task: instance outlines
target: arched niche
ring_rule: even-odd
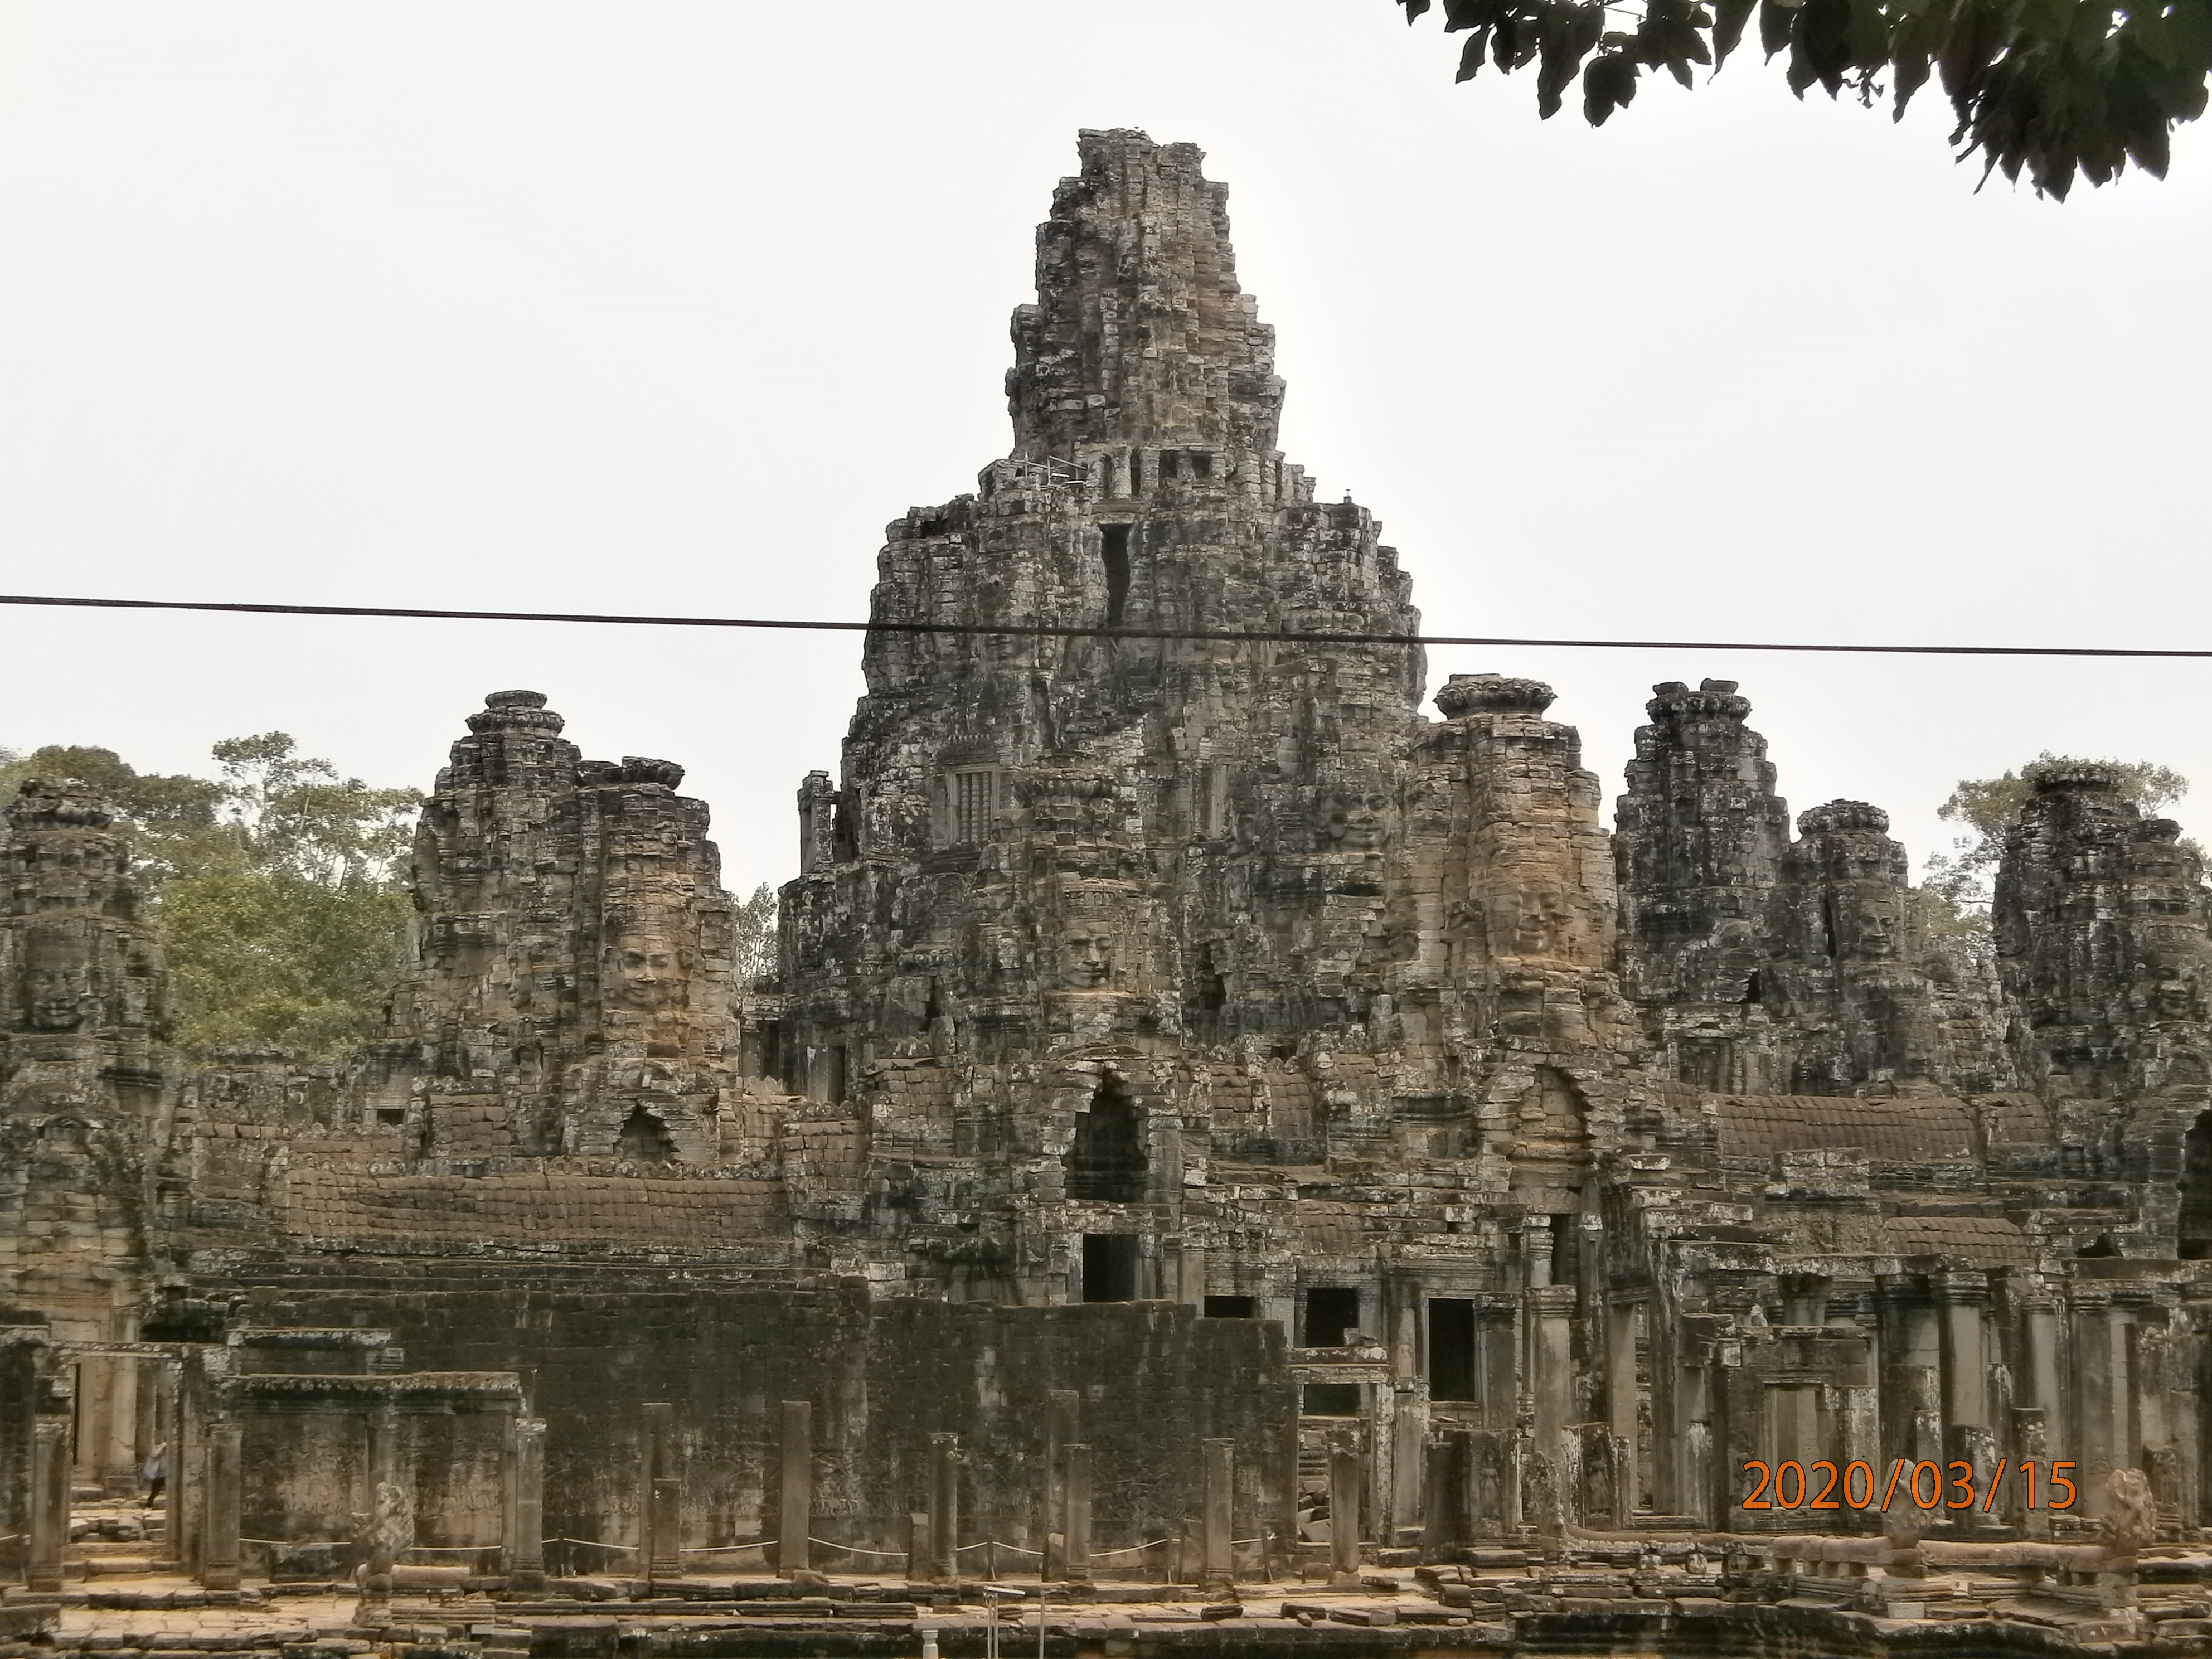
[[[1102,1077],[1087,1109],[1077,1113],[1074,1138],[1065,1161],[1067,1197],[1076,1200],[1109,1202],[1139,1202],[1146,1197],[1149,1170],[1144,1144],[1141,1113],[1121,1076],[1109,1073]]]

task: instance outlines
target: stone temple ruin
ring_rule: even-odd
[[[0,1517],[1,1632],[67,1644],[100,1582],[169,1570],[213,1605],[344,1586],[353,1638],[465,1653],[615,1651],[572,1598],[624,1595],[623,1640],[659,1651],[909,1650],[915,1611],[978,1653],[977,1583],[1027,1575],[1070,1599],[1054,1652],[1138,1653],[1227,1640],[1342,1650],[1807,1651],[2211,1644],[2212,1090],[2211,929],[2197,854],[2093,766],[2046,766],[2004,854],[1988,954],[1936,930],[1879,807],[1837,800],[1792,817],[1735,683],[1656,686],[1613,814],[1540,682],[1454,675],[1425,718],[1418,649],[1282,636],[1417,632],[1408,579],[1364,507],[1327,502],[1275,447],[1283,387],[1195,149],[1091,131],[1038,235],[1038,301],[1014,316],[1013,448],[966,494],[890,526],[872,615],[975,632],[874,632],[840,771],[806,776],[773,981],[740,984],[706,810],[665,760],[587,761],[538,692],[493,693],[440,774],[416,843],[414,947],[382,1037],[342,1069],[248,1055],[187,1067],[166,1044],[165,975],[112,808],[70,781],[25,784],[0,843]],[[1251,641],[1020,633],[1033,626],[1249,632]],[[129,1504],[158,1445],[170,1488],[157,1528]],[[240,1624],[230,1646],[307,1649]]]

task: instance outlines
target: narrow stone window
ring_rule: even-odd
[[[634,1107],[618,1133],[614,1150],[617,1157],[637,1161],[672,1161],[677,1154],[673,1138],[664,1121],[641,1106]]]
[[[1067,1195],[1073,1200],[1110,1202],[1139,1202],[1145,1198],[1148,1173],[1139,1111],[1120,1078],[1110,1075],[1103,1079],[1087,1110],[1077,1114],[1074,1140],[1066,1160]]]
[[[1128,465],[1129,493],[1133,496],[1141,495],[1143,487],[1142,477],[1142,459],[1141,452],[1133,450],[1129,453]]]
[[[1085,1235],[1082,1241],[1082,1299],[1085,1302],[1124,1302],[1137,1299],[1138,1238],[1134,1234]]]
[[[951,827],[955,845],[974,845],[985,838],[998,804],[998,773],[995,768],[965,769],[951,774],[949,781]]]
[[[404,1125],[405,1115],[403,1108],[379,1108],[375,1113],[379,1125],[388,1127],[398,1127]]]
[[[2181,1260],[2212,1260],[2212,1111],[2200,1115],[2184,1138],[2184,1161],[2179,1190],[2179,1255]]]
[[[1175,451],[1162,452],[1159,457],[1159,477],[1164,480],[1176,477],[1179,474],[1179,455]]]
[[[1257,1317],[1257,1298],[1251,1296],[1224,1295],[1207,1295],[1203,1298],[1202,1316],[1208,1318],[1237,1319],[1252,1319]]]
[[[1188,457],[1193,477],[1202,481],[1210,480],[1212,476],[1212,457],[1210,453],[1194,453]]]
[[[1309,1347],[1344,1346],[1348,1334],[1357,1330],[1359,1316],[1360,1292],[1354,1287],[1320,1286],[1309,1288],[1305,1296],[1304,1345]]]
[[[1468,1299],[1431,1297],[1427,1303],[1428,1376],[1431,1397],[1438,1401],[1470,1401],[1480,1398],[1477,1372],[1474,1304]]]
[[[1127,523],[1100,526],[1102,560],[1106,589],[1105,627],[1120,627],[1123,623],[1131,580],[1130,540],[1133,526]]]

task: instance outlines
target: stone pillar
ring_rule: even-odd
[[[800,874],[805,874],[835,862],[836,854],[834,827],[837,791],[827,771],[817,770],[807,774],[798,793],[798,808],[800,823]]]
[[[1040,1568],[1041,1578],[1048,1582],[1066,1577],[1066,1450],[1078,1434],[1079,1395],[1073,1389],[1048,1390],[1042,1498],[1043,1535]]]
[[[209,1426],[199,1580],[204,1588],[213,1590],[235,1590],[240,1584],[240,1564],[242,1425],[234,1416],[213,1421]]]
[[[1425,1550],[1437,1551],[1466,1543],[1470,1536],[1468,1492],[1474,1456],[1475,1431],[1451,1430],[1433,1436],[1425,1445],[1425,1501],[1422,1543]]]
[[[811,1566],[810,1539],[812,1504],[811,1407],[808,1401],[783,1401],[781,1456],[781,1492],[777,1571],[786,1578]]]
[[[2130,1465],[2128,1420],[2130,1399],[2129,1310],[2112,1304],[2107,1285],[2075,1285],[2074,1291],[2080,1338],[2075,1345],[2076,1398],[2071,1418],[2076,1438],[2078,1468],[2074,1474],[2080,1493],[2074,1514],[2102,1514],[2108,1494],[2109,1475],[2114,1469]]]
[[[1532,1327],[1531,1376],[1538,1450],[1555,1462],[1559,1458],[1562,1432],[1573,1417],[1575,1373],[1572,1358],[1571,1321],[1579,1292],[1574,1285],[1548,1285],[1528,1291]]]
[[[367,1556],[362,1577],[362,1592],[356,1622],[372,1626],[389,1623],[395,1556],[412,1541],[411,1505],[404,1504],[398,1479],[398,1426],[396,1409],[388,1402],[371,1415],[368,1430],[368,1464],[370,1489],[370,1509],[365,1540]]]
[[[1363,1495],[1365,1485],[1363,1461],[1355,1440],[1347,1435],[1334,1437],[1329,1449],[1331,1567],[1334,1578],[1355,1579],[1358,1566]]]
[[[137,1364],[132,1357],[107,1354],[86,1354],[79,1362],[80,1430],[77,1437],[82,1474],[111,1497],[129,1497],[137,1492]]]
[[[1847,1385],[1836,1387],[1832,1392],[1837,1402],[1833,1455],[1841,1464],[1860,1460],[1878,1469],[1884,1468],[1881,1449],[1879,1390],[1872,1385],[1859,1386]]]
[[[957,1486],[958,1455],[957,1433],[934,1432],[929,1435],[928,1550],[930,1577],[938,1582],[950,1582],[957,1577]]]
[[[522,1415],[511,1425],[507,1472],[505,1563],[511,1595],[524,1596],[538,1595],[544,1591],[543,1500],[544,1420]]]
[[[1184,1237],[1176,1240],[1174,1299],[1202,1308],[1206,1293],[1206,1253],[1203,1246]]]
[[[648,1580],[681,1577],[680,1540],[681,1481],[676,1466],[672,1403],[648,1402],[644,1405],[642,1425],[640,1560],[641,1576]]]
[[[1616,1304],[1608,1308],[1606,1393],[1609,1431],[1615,1453],[1613,1525],[1631,1528],[1638,1504],[1640,1474],[1639,1394],[1637,1377],[1637,1340],[1641,1304]]]
[[[1475,1328],[1478,1388],[1480,1396],[1480,1426],[1488,1431],[1506,1432],[1515,1428],[1518,1392],[1520,1298],[1497,1297],[1478,1300]]]
[[[1716,1362],[1711,1343],[1692,1350],[1680,1369],[1677,1390],[1677,1432],[1668,1453],[1675,1462],[1675,1507],[1703,1525],[1711,1528],[1729,1507],[1728,1500],[1715,1504],[1713,1398],[1712,1367]]]
[[[67,1418],[41,1415],[33,1421],[26,1574],[27,1589],[35,1593],[59,1592],[63,1588],[63,1557],[70,1528],[71,1484],[70,1443],[71,1424]]]
[[[1941,1300],[1941,1349],[1943,1374],[1943,1410],[1948,1425],[1986,1425],[1988,1419],[1989,1365],[1984,1352],[1983,1326],[1987,1297],[1986,1274],[1955,1273],[1942,1275],[1936,1285]]]
[[[1425,1446],[1428,1437],[1429,1412],[1425,1384],[1417,1380],[1406,1380],[1393,1385],[1394,1409],[1391,1424],[1389,1518],[1383,1537],[1387,1544],[1395,1544],[1399,1529],[1419,1526],[1424,1511]]]
[[[2062,1323],[2057,1307],[2054,1302],[2044,1301],[2030,1304],[2027,1310],[2028,1352],[2028,1404],[2044,1412],[2046,1423],[2057,1420],[2061,1413],[2060,1392]]]
[[[1091,1479],[1091,1449],[1087,1443],[1072,1443],[1066,1446],[1063,1480],[1064,1507],[1061,1529],[1065,1577],[1070,1582],[1083,1583],[1090,1579]]]
[[[2048,1417],[2040,1407],[2014,1407],[2012,1413],[2012,1442],[2015,1461],[2023,1464],[2032,1460],[2036,1467],[2035,1509],[2027,1509],[2027,1486],[2017,1468],[2007,1476],[2004,1504],[2006,1518],[2030,1538],[2047,1540],[2051,1534]]]
[[[1207,1588],[1228,1586],[1233,1579],[1234,1439],[1209,1437],[1202,1442],[1203,1496],[1201,1518],[1200,1582]]]
[[[1940,1367],[1925,1365],[1901,1365],[1893,1370],[1899,1397],[1899,1410],[1906,1428],[1901,1455],[1911,1462],[1927,1461],[1941,1465],[1946,1462],[1942,1422]],[[1891,1515],[1910,1509],[1918,1510],[1901,1495],[1892,1504]],[[1943,1518],[1940,1507],[1920,1518],[1926,1522]],[[1905,1479],[1909,1481],[1911,1472],[1909,1467]]]

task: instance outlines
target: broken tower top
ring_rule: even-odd
[[[1129,446],[1265,455],[1274,450],[1283,387],[1273,374],[1273,332],[1257,320],[1256,301],[1239,289],[1229,236],[1225,186],[1202,177],[1202,152],[1191,144],[1158,144],[1141,131],[1113,129],[1079,134],[1080,174],[1060,181],[1048,219],[1037,228],[1037,304],[1018,307],[1012,323],[1017,363],[1006,380],[1018,459],[1077,459],[1087,451]]]

